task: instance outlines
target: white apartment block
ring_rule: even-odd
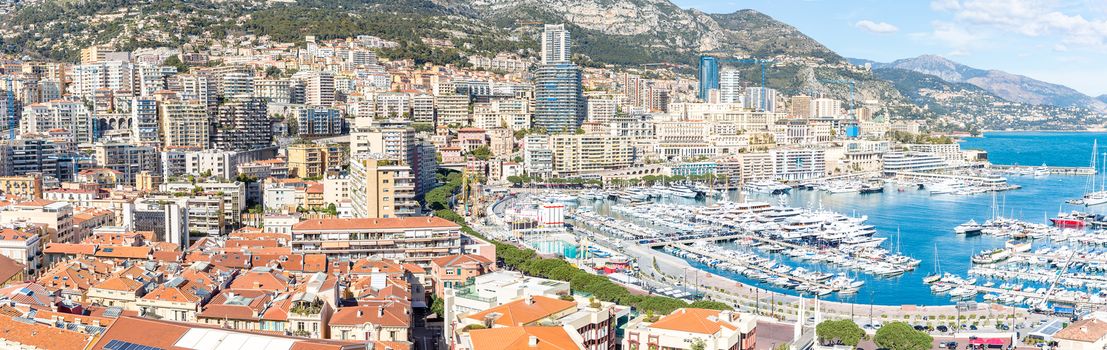
[[[556,135],[550,136],[548,149],[552,151],[553,158],[552,171],[560,175],[577,174],[584,172],[623,168],[632,165],[634,153],[631,137],[600,135]]]

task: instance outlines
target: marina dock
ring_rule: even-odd
[[[739,233],[725,235],[708,237],[694,237],[690,238],[673,240],[652,242],[643,244],[651,248],[655,248],[672,245],[681,245],[701,241],[714,242],[734,240],[744,238],[750,238],[750,235]]]
[[[991,164],[990,168],[995,170],[1007,172],[1022,169],[1046,169],[1050,174],[1063,175],[1093,175],[1097,173],[1097,171],[1090,167],[1072,167],[1050,166],[1032,166],[1010,165]]]
[[[994,186],[1003,186],[1007,185],[1007,180],[1000,176],[958,175],[954,174],[934,173],[928,172],[896,172],[894,176],[898,179],[905,180],[939,181],[948,180],[956,180],[975,185]]]
[[[696,254],[718,260],[728,262],[732,264],[743,266],[747,268],[757,270],[771,275],[788,279],[802,284],[817,285],[821,287],[830,288],[829,284],[822,282],[789,274],[783,273],[754,264],[750,264],[744,261],[739,260],[732,257],[695,248],[685,244],[672,245],[674,248],[684,250]]]

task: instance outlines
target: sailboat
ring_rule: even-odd
[[[1107,203],[1107,188],[1105,188],[1105,184],[1107,184],[1107,174],[1103,174],[1103,171],[1097,171],[1097,175],[1090,177],[1086,194],[1080,199],[1077,201],[1086,206],[1093,206]],[[1097,139],[1093,143],[1093,148],[1091,164],[1091,168],[1097,170],[1097,160],[1098,150]],[[1095,181],[1098,177],[1100,181],[1100,186],[1098,191],[1095,190]],[[1100,166],[1107,166],[1107,159],[1101,162]]]
[[[931,284],[937,282],[941,280],[941,276],[939,259],[938,257],[936,243],[934,249],[934,271],[923,278],[923,282],[926,284]]]

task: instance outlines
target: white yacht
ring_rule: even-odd
[[[668,191],[671,195],[686,198],[694,198],[699,194],[695,191],[685,186],[677,185],[668,187]]]
[[[957,234],[972,235],[979,234],[984,230],[984,226],[979,224],[974,220],[969,220],[969,221],[959,225],[954,228],[954,232]]]
[[[763,180],[765,181],[760,181],[748,183],[744,186],[744,190],[755,193],[776,194],[781,194],[789,192],[791,188],[790,187],[771,180]]]

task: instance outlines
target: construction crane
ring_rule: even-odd
[[[765,97],[766,77],[766,63],[774,63],[770,60],[751,58],[720,58],[712,56],[708,53],[700,56],[698,77],[700,80],[700,86],[699,97],[703,100],[707,100],[709,89],[719,89],[719,64],[731,63],[752,64],[759,64],[761,71],[761,82],[760,86],[762,89],[758,103],[758,108],[764,110],[765,105],[764,101]]]
[[[849,114],[853,119],[857,119],[855,108],[854,89],[855,91],[855,79],[849,79],[848,80],[842,79],[828,79],[822,80],[821,78],[820,82],[832,83],[839,84],[848,84],[849,88],[850,106]]]

